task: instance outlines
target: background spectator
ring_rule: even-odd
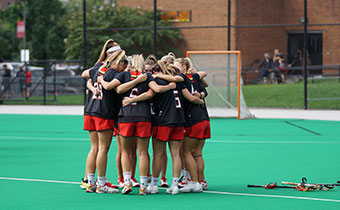
[[[26,80],[26,97],[27,99],[30,95],[30,89],[32,82],[32,75],[27,66],[25,66]]]
[[[20,91],[21,97],[25,97],[26,95],[26,73],[23,69],[22,66],[19,66],[19,71],[18,71],[16,76],[19,82]]]
[[[264,56],[264,58],[260,65],[258,66],[258,69],[262,70],[261,71],[261,76],[266,84],[268,82],[270,81],[269,78],[270,74],[272,71],[272,59],[270,57],[269,53],[265,53]]]
[[[3,75],[3,79],[2,83],[4,88],[4,96],[7,101],[10,89],[11,72],[7,67],[6,63],[4,66],[3,64],[3,69],[4,71],[2,77]]]

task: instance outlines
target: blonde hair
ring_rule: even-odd
[[[163,61],[166,65],[171,64],[173,64],[176,58],[174,53],[173,52],[169,52],[168,55],[163,56],[161,59],[161,61]]]
[[[155,56],[153,55],[149,55],[145,60],[144,65],[153,65],[157,63],[157,60]]]
[[[101,62],[105,60],[107,55],[106,56],[106,51],[110,48],[115,46],[119,46],[119,44],[114,41],[115,40],[110,39],[108,40],[107,40],[103,47],[99,57],[96,63],[97,63]]]
[[[142,54],[138,55],[139,54],[135,54],[131,56],[131,61],[130,59],[131,63],[130,68],[136,69],[138,71],[142,71],[144,67],[144,59]]]
[[[174,76],[179,74],[180,72],[178,68],[173,64],[169,64],[168,66],[167,64],[167,70],[168,70],[170,74]]]
[[[187,72],[192,68],[192,64],[190,59],[188,58],[179,58],[174,61],[177,62],[181,64],[181,65],[185,65],[186,66],[186,70]]]
[[[156,72],[160,72],[165,75],[171,75],[171,74],[168,70],[166,65],[163,61],[159,60],[152,68],[152,70]]]
[[[108,61],[107,60],[106,64],[102,65],[101,69],[102,68],[110,68],[117,69],[120,62],[124,60],[127,60],[127,57],[124,50],[119,50],[115,52],[110,56],[110,57]]]

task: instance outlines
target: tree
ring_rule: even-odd
[[[66,11],[63,7],[61,2],[57,0],[45,0],[41,1],[33,0],[27,0],[27,7],[28,13],[26,29],[27,31],[27,39],[29,42],[29,48],[31,51],[31,57],[37,59],[60,59],[64,58],[64,54],[65,48],[64,39],[67,35],[63,21],[63,18],[66,13]]]
[[[107,4],[103,6],[102,2],[94,1],[95,2],[90,1],[87,5],[87,26],[88,30],[87,35],[87,51],[88,65],[93,66],[98,57],[103,45],[107,39],[114,39],[129,55],[138,53],[138,54],[142,53],[146,56],[153,53],[153,30],[137,30],[115,31],[95,31],[90,29],[97,28],[101,29],[116,28],[133,28],[138,27],[153,26],[153,12],[139,9],[134,9],[126,7],[122,7],[118,8],[115,4]],[[80,59],[83,57],[82,18],[82,10],[79,3],[78,5],[79,10],[73,10],[73,12],[68,15],[68,20],[67,24],[69,33],[66,44],[66,55],[68,59]],[[157,50],[157,56],[159,57],[171,51],[177,54],[178,50],[175,46],[184,39],[178,30],[157,30],[157,39],[159,48]],[[169,26],[170,23],[158,21],[158,26]]]
[[[16,38],[16,25],[18,20],[22,20],[22,16],[23,10],[22,4],[18,3],[14,3],[9,6],[6,10],[0,10],[0,50],[1,48],[0,55],[0,59],[13,60],[18,59],[19,57],[19,51],[21,43],[20,39]]]

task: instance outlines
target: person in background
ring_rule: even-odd
[[[3,76],[3,80],[2,83],[4,87],[4,96],[6,100],[8,99],[9,95],[10,87],[11,71],[8,69],[6,64],[4,64],[3,67],[4,72],[2,76]]]
[[[19,66],[19,71],[17,73],[16,77],[18,78],[20,91],[20,95],[21,97],[25,97],[26,95],[26,74],[22,67],[23,66]]]
[[[25,68],[26,82],[26,98],[29,98],[30,94],[30,88],[32,84],[32,75],[27,66],[25,66],[24,70]]]
[[[264,83],[268,83],[270,81],[268,80],[272,71],[272,67],[273,63],[272,59],[270,57],[269,53],[265,53],[264,56],[264,58],[260,65],[258,66],[258,69],[262,70],[261,71],[261,76],[263,79]],[[257,73],[260,70],[256,70]]]

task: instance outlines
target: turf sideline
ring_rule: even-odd
[[[292,109],[263,109],[253,108],[249,110],[256,118],[273,119],[298,119],[321,120],[340,121],[340,110],[314,110]],[[46,106],[34,105],[0,105],[0,114],[39,114],[62,115],[83,115],[83,106],[60,106],[50,105]],[[229,117],[223,115],[223,109],[208,109],[209,113],[211,117]]]
[[[218,194],[228,195],[243,196],[260,197],[277,198],[292,199],[307,200],[320,201],[331,202],[335,202],[340,203],[340,200],[331,199],[315,198],[308,197],[288,196],[273,195],[259,194],[239,193],[228,192],[210,191],[203,191],[203,193]],[[51,183],[70,184],[82,184],[79,182],[64,181],[52,180],[32,179],[19,178],[1,177],[0,177],[0,180],[4,180],[21,181],[40,182]],[[167,189],[165,188],[159,188],[162,189]]]
[[[324,141],[326,142],[320,141],[295,141],[297,142],[291,141],[245,141],[219,140],[207,140],[206,143],[215,143],[244,144],[340,144],[340,142]],[[7,139],[16,140],[22,140],[26,139],[33,140],[42,140],[61,141],[80,141],[89,142],[88,138],[65,138],[41,137],[34,137],[4,136],[0,136],[0,140],[9,140]],[[114,141],[117,139],[113,138],[112,140]]]

